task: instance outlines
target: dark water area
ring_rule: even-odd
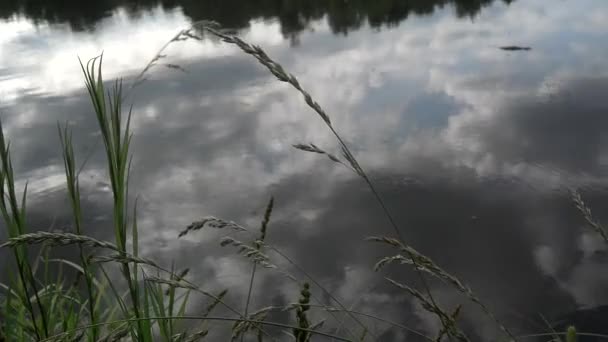
[[[71,222],[56,123],[68,121],[73,128],[78,160],[89,158],[80,176],[87,232],[99,238],[112,239],[110,188],[97,124],[88,99],[77,58],[88,59],[104,51],[105,79],[122,77],[127,86],[166,42],[196,20],[213,20],[235,30],[247,41],[258,44],[296,76],[325,109],[379,189],[408,243],[466,282],[505,324],[521,335],[548,331],[541,315],[557,325],[566,317],[593,332],[607,333],[608,263],[605,243],[589,229],[570,198],[570,191],[577,188],[600,222],[608,220],[608,97],[608,7],[603,0],[555,1],[542,0],[328,1],[317,0],[143,1],[100,0],[83,5],[81,1],[8,1],[0,2],[0,115],[5,134],[11,141],[12,156],[20,187],[28,181],[30,225],[37,230],[70,230]],[[281,249],[347,304],[434,335],[440,325],[409,296],[389,285],[372,269],[375,262],[391,251],[364,240],[371,235],[393,235],[390,225],[366,185],[349,171],[323,157],[295,150],[291,145],[310,142],[339,155],[339,149],[330,132],[293,90],[279,83],[250,57],[212,38],[171,44],[162,62],[180,65],[185,73],[159,65],[151,70],[146,81],[129,92],[127,102],[133,104],[133,166],[130,192],[138,197],[141,254],[165,264],[191,268],[192,280],[209,289],[230,288],[236,302],[242,303],[252,266],[245,260],[217,244],[222,232],[208,230],[177,240],[178,231],[203,216],[214,215],[257,229],[270,195],[276,199],[267,241]],[[475,340],[494,340],[500,333],[485,315],[446,285],[432,281],[433,292],[445,308],[465,304],[460,321]],[[297,285],[270,271],[260,273],[255,306],[288,303],[297,298]],[[382,341],[417,340],[414,335],[378,324],[376,330]],[[405,267],[389,268],[390,276],[415,285],[418,279]],[[283,268],[298,275],[283,259],[272,257]],[[501,50],[508,46],[531,47],[527,50]],[[5,271],[10,259],[2,258],[0,269]]]
[[[457,17],[473,17],[479,13],[482,8],[491,4],[493,0],[468,0],[464,1],[444,0],[416,0],[410,1],[384,0],[371,2],[362,0],[334,1],[318,0],[296,0],[292,1],[270,0],[254,0],[250,1],[234,0],[219,1],[209,0],[198,1],[194,0],[102,0],[92,3],[88,6],[82,6],[80,1],[9,0],[0,5],[0,16],[7,18],[17,13],[33,20],[60,24],[68,23],[73,30],[92,29],[97,22],[111,15],[114,10],[119,7],[123,8],[136,18],[139,13],[153,7],[159,7],[166,11],[179,9],[192,20],[215,20],[227,27],[238,29],[248,28],[251,20],[258,19],[275,19],[280,22],[281,30],[285,35],[294,36],[305,30],[310,22],[327,16],[327,20],[334,33],[345,33],[359,29],[366,23],[375,28],[386,26],[397,26],[411,15],[430,15],[437,9],[450,5],[455,7]],[[514,0],[501,0],[508,4]]]

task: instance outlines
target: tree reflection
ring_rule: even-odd
[[[293,38],[306,29],[311,21],[326,17],[333,32],[337,34],[347,34],[351,31],[356,30],[366,23],[375,28],[395,26],[412,14],[419,15],[432,14],[436,9],[453,4],[457,17],[475,17],[483,7],[497,0],[318,0],[144,0],[97,0],[83,4],[81,0],[2,0],[0,4],[0,18],[8,18],[16,14],[25,16],[37,22],[67,23],[75,30],[84,30],[91,29],[97,21],[107,16],[120,7],[125,8],[130,16],[137,16],[142,10],[160,6],[165,9],[182,8],[185,14],[194,20],[208,19],[217,21],[226,27],[237,29],[247,28],[252,19],[275,19],[279,21],[284,35]],[[514,0],[500,0],[508,4]]]

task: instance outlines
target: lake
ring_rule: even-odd
[[[80,179],[86,233],[101,239],[112,239],[111,195],[102,143],[79,64],[104,52],[104,79],[123,78],[127,105],[132,105],[133,157],[129,190],[137,209],[141,255],[168,266],[189,267],[192,281],[209,289],[230,288],[235,304],[244,302],[252,264],[229,247],[220,247],[218,241],[227,231],[206,229],[178,239],[178,233],[193,222],[211,214],[257,230],[271,195],[275,201],[266,239],[355,311],[373,313],[433,336],[441,326],[414,298],[382,279],[386,275],[417,286],[420,280],[406,264],[375,273],[374,263],[395,250],[364,240],[370,236],[395,236],[390,223],[366,183],[352,171],[322,155],[297,150],[292,145],[309,143],[341,157],[340,146],[331,132],[294,89],[280,82],[253,58],[211,36],[170,43],[139,85],[131,88],[140,73],[170,39],[199,20],[214,20],[246,41],[258,45],[287,69],[325,110],[374,185],[407,242],[466,283],[503,323],[519,334],[547,332],[543,316],[553,323],[575,311],[608,305],[608,262],[606,244],[587,224],[573,202],[571,191],[578,190],[598,221],[608,221],[608,113],[608,8],[604,0],[462,0],[371,1],[357,0],[226,0],[99,0],[85,5],[80,1],[9,1],[0,3],[0,118],[11,149],[19,189],[28,182],[29,225],[35,230],[72,231],[57,125],[67,122],[73,128],[76,158],[83,166]],[[465,303],[459,321],[474,340],[494,340],[500,333],[495,324],[451,287],[429,278],[435,298],[449,309]],[[297,300],[298,286],[275,270],[259,272],[253,306],[283,305]],[[416,334],[374,322],[374,331],[381,341],[418,340]],[[270,255],[279,268],[303,279],[303,273],[280,257]],[[601,324],[586,331],[608,333]],[[6,270],[9,259],[2,259],[0,270]]]

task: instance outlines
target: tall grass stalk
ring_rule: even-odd
[[[68,193],[74,221],[75,229],[77,235],[83,235],[82,224],[82,217],[80,193],[79,178],[76,168],[76,163],[73,149],[72,138],[72,133],[68,128],[67,123],[63,129],[58,123],[58,129],[62,150]],[[82,244],[78,244],[80,261],[82,266],[82,272],[84,276],[88,298],[88,303],[90,320],[93,325],[97,323],[97,317],[95,305],[97,298],[93,283],[94,274],[90,266],[88,259],[85,254]],[[98,327],[92,327],[89,341],[96,341],[99,335],[99,331]]]
[[[14,238],[26,233],[26,207],[27,185],[24,187],[21,200],[19,201],[16,194],[13,167],[9,148],[10,144],[5,139],[2,125],[0,124],[0,159],[2,163],[0,171],[0,208],[8,233],[8,237]],[[22,303],[27,309],[29,313],[35,334],[39,338],[48,336],[49,332],[46,314],[46,310],[40,297],[37,283],[31,266],[29,260],[27,249],[22,246],[13,249],[15,259],[20,282],[16,283],[18,295]],[[36,314],[34,307],[30,298],[30,290],[33,292],[39,315]],[[37,323],[37,316],[40,316],[40,327]]]
[[[107,91],[107,98],[102,76],[103,55],[89,60],[86,66],[80,63],[85,79],[85,83],[96,115],[101,132],[107,157],[108,168],[113,197],[113,207],[114,233],[117,245],[121,254],[126,254],[128,225],[128,177],[130,165],[129,147],[132,137],[130,131],[131,109],[126,118],[127,123],[123,122],[122,107],[122,82],[118,79],[114,84],[112,91]],[[136,318],[142,318],[142,312],[136,267],[135,265],[132,271],[129,263],[122,263],[121,268],[129,289],[134,313]],[[133,334],[133,339],[148,340],[152,339],[149,325],[146,321],[140,320],[137,324],[137,335]],[[134,222],[132,228],[133,236],[137,235],[136,215],[134,215]],[[132,241],[136,257],[138,240]]]
[[[267,205],[261,225],[260,230],[260,235],[258,239],[259,242],[256,241],[255,245],[256,249],[261,250],[262,244],[266,238],[268,226],[272,212],[275,198],[271,197]],[[254,285],[255,277],[256,272],[258,263],[253,263],[248,290],[244,312],[245,317],[247,317],[253,289]],[[244,340],[245,333],[241,337],[241,342]]]

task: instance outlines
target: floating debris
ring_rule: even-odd
[[[531,50],[531,47],[521,46],[504,46],[500,47],[501,50],[510,51],[527,51]]]

